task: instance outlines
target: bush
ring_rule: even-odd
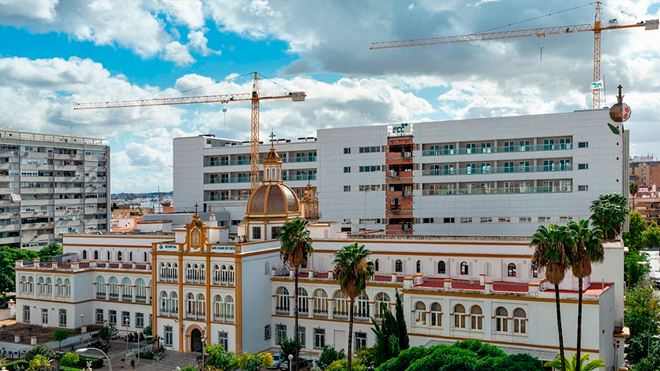
[[[154,355],[153,352],[149,351],[145,351],[145,352],[139,354],[139,358],[142,359],[150,360],[154,359]]]
[[[91,367],[95,369],[103,367],[104,362],[103,358],[95,358],[84,356],[79,356],[79,361],[75,366],[86,368],[87,366],[87,361],[91,362]]]
[[[11,362],[1,365],[6,368],[9,371],[16,371],[18,368],[23,369],[27,369],[27,368],[29,364],[27,361],[23,360],[19,360]]]
[[[339,360],[346,358],[344,351],[342,350],[338,352],[331,346],[327,345],[323,347],[323,351],[320,355],[318,360],[316,360],[316,365],[322,370],[326,370],[334,361]]]
[[[36,355],[41,355],[48,359],[55,359],[59,358],[56,352],[47,346],[43,344],[38,344],[23,354],[23,359],[29,362],[34,359]]]
[[[60,362],[62,365],[69,366],[74,365],[78,363],[80,359],[80,357],[78,354],[69,352],[70,353],[66,353],[60,358]]]
[[[347,363],[348,363],[346,359],[339,360],[333,361],[327,369],[327,371],[347,371]],[[351,367],[353,371],[366,371],[368,366],[363,365],[358,358],[353,358],[352,361]]]
[[[428,349],[421,347],[414,347],[400,352],[398,356],[387,361],[378,367],[378,371],[397,371],[406,370],[414,361],[423,357],[427,354],[427,351],[431,351],[433,349],[443,349],[449,347],[445,345],[440,345]]]

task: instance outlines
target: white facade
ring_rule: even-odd
[[[110,147],[103,144],[103,140],[73,136],[29,133],[7,130],[0,130],[0,244],[24,248],[37,249],[56,241],[61,241],[64,234],[79,233],[90,231],[106,231],[111,217],[110,209],[107,205],[111,203],[110,194]]]
[[[299,193],[308,182],[318,188],[321,220],[343,221],[347,230],[382,229],[392,234],[445,235],[531,235],[539,224],[560,224],[589,217],[589,204],[601,194],[613,192],[627,194],[627,132],[623,137],[615,135],[608,129],[609,110],[603,109],[567,113],[436,122],[412,123],[412,134],[406,137],[390,134],[387,126],[365,126],[317,130],[317,140],[302,137],[297,141],[278,140],[274,145],[283,158],[284,180]],[[221,207],[230,212],[233,226],[242,219],[249,190],[250,144],[204,136],[175,139],[174,196],[177,210],[190,209],[197,203],[214,209]],[[400,144],[406,138],[410,139],[408,144]],[[267,146],[262,146],[261,153],[265,154]]]

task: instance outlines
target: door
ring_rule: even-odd
[[[191,333],[191,341],[190,348],[192,352],[201,352],[202,350],[202,344],[201,339],[202,335],[200,330],[198,329],[193,329]]]
[[[348,342],[347,333],[345,330],[334,330],[334,348],[338,351],[342,349],[346,351],[348,346]]]

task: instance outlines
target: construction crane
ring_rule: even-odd
[[[438,37],[404,40],[397,41],[375,42],[371,44],[370,50],[433,45],[470,42],[529,37],[544,37],[548,35],[563,34],[569,34],[581,32],[594,32],[594,62],[592,92],[593,96],[593,108],[600,109],[601,70],[600,72],[601,50],[601,31],[615,30],[638,27],[645,27],[646,30],[658,30],[659,26],[659,20],[655,19],[627,25],[618,25],[616,20],[610,21],[607,26],[603,26],[601,22],[602,16],[601,3],[596,1],[596,8],[594,24],[584,24],[538,28],[515,30],[496,32],[487,32],[456,36]]]
[[[258,186],[259,182],[259,125],[260,121],[259,117],[260,105],[260,100],[268,100],[288,98],[295,102],[304,101],[306,96],[305,92],[293,92],[264,96],[260,96],[258,81],[258,73],[254,71],[254,78],[252,88],[252,92],[248,93],[194,96],[188,97],[160,98],[151,99],[79,103],[75,104],[74,110],[106,109],[115,108],[144,107],[155,106],[177,105],[207,103],[220,103],[224,104],[237,101],[251,101],[251,135],[250,139],[251,147],[250,176],[252,190]]]

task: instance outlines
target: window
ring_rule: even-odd
[[[298,289],[298,309],[299,313],[303,315],[307,315],[309,313],[308,298],[308,294],[307,292],[304,288],[300,287]]]
[[[164,326],[164,338],[165,346],[172,346],[173,344],[173,327],[171,326]]]
[[[98,307],[95,311],[95,323],[101,325],[105,324],[104,323],[104,310],[102,309],[98,309]]]
[[[498,307],[496,311],[495,321],[496,323],[495,330],[498,332],[508,332],[508,312],[506,309],[502,307]]]
[[[416,262],[416,273],[421,273],[421,262],[422,261],[418,260]]]
[[[361,349],[367,347],[367,334],[364,332],[355,332],[354,336],[355,342],[355,352],[356,352]]]
[[[344,185],[343,187],[343,191],[346,192],[350,192],[351,190],[351,186],[349,185]]]
[[[130,313],[127,311],[122,311],[122,321],[121,326],[126,326],[126,327],[130,326]]]
[[[276,327],[276,340],[278,343],[287,338],[287,326],[282,324],[277,324]]]
[[[419,326],[423,326],[426,325],[426,307],[424,303],[422,302],[417,302],[415,305],[415,309],[414,313],[415,317],[415,324]]]
[[[66,327],[67,325],[67,313],[66,309],[59,309],[59,326],[62,327]]]
[[[228,337],[228,333],[224,331],[219,331],[218,334],[218,344],[222,345],[226,351],[228,348],[228,342],[229,344]]]
[[[512,152],[514,151],[515,143],[516,142],[510,141],[506,141],[508,142],[504,142],[504,152]]]
[[[471,327],[469,327],[473,330],[483,330],[483,313],[481,307],[477,305],[473,305],[470,312]]]
[[[534,268],[532,268],[532,276],[533,278],[537,278],[538,276],[538,269]]]
[[[509,217],[499,217],[498,219],[498,223],[509,223],[511,222],[511,218]]]
[[[351,152],[351,148],[346,147],[344,148],[343,149],[343,153],[346,154],[350,154]]]
[[[443,146],[444,154],[447,155],[453,155],[454,153],[454,145],[445,145]]]
[[[144,328],[144,314],[142,313],[136,313],[135,316],[135,327],[140,328]]]
[[[578,170],[587,170],[588,168],[588,164],[586,163],[581,163],[579,164],[578,165]]]
[[[456,328],[465,329],[466,327],[465,307],[461,304],[457,304],[454,308],[454,314],[453,312],[454,320],[454,327]]]
[[[434,218],[423,218],[422,221],[423,224],[433,224],[434,222]]]
[[[481,152],[484,153],[490,153],[491,151],[491,143],[482,143],[481,146]]]
[[[530,223],[532,222],[532,218],[530,217],[519,217],[519,222],[522,223]]]
[[[439,261],[438,264],[438,274],[445,274],[446,272],[446,266],[444,261]]]
[[[116,310],[109,310],[109,323],[116,326],[117,324],[117,314]]]
[[[30,323],[30,306],[26,306],[28,305],[24,306],[23,307],[23,322],[26,323]]]
[[[264,329],[264,340],[270,340],[271,338],[271,331],[272,333],[271,325],[266,325]]]
[[[381,292],[375,295],[374,302],[375,318],[377,319],[381,319],[383,315],[383,311],[387,309],[389,305],[390,299],[389,295],[383,292]]]
[[[469,270],[468,263],[465,261],[464,261],[460,263],[460,274],[463,275],[467,275],[469,274]]]
[[[430,325],[432,326],[441,327],[442,325],[442,309],[439,303],[432,303],[431,307],[430,316]]]
[[[466,153],[468,154],[472,153],[476,153],[476,144],[474,143],[470,143],[466,144]]]
[[[402,262],[400,259],[397,259],[395,262],[395,272],[401,273],[403,271]]]
[[[87,259],[87,251],[85,250],[83,250],[82,255],[82,259],[85,260]]]
[[[41,310],[42,314],[42,325],[48,326],[48,309],[43,309]]]
[[[286,287],[278,287],[276,291],[276,312],[281,314],[283,313],[288,314],[290,310],[290,304],[289,293]]]
[[[374,264],[375,266],[375,270],[377,273],[380,269],[380,263],[379,259],[376,259]]]
[[[314,348],[319,349],[323,348],[325,345],[325,329],[314,329]]]
[[[521,308],[518,308],[514,310],[513,319],[514,333],[521,334],[526,334],[526,315],[525,311]]]
[[[451,224],[455,223],[455,218],[453,217],[445,217],[447,218],[443,218],[443,223],[446,224]]]
[[[480,223],[492,223],[493,221],[492,217],[481,217],[480,219]]]
[[[578,148],[588,148],[588,142],[578,142]]]
[[[359,166],[359,172],[376,172],[381,170],[381,169],[380,165],[372,165],[370,166]]]
[[[462,224],[468,223],[472,223],[472,217],[461,217],[460,219],[460,223],[464,223]]]
[[[252,239],[261,239],[261,227],[252,227]]]
[[[298,330],[298,338],[301,349],[306,347],[306,328],[304,327],[300,327],[299,325]]]
[[[578,191],[588,191],[588,185],[578,185]]]
[[[327,293],[322,289],[316,289],[313,294],[314,309],[314,313],[313,313],[315,317],[327,317],[328,313],[328,308]]]
[[[380,152],[380,147],[378,146],[371,146],[369,147],[359,147],[359,153],[375,153]]]
[[[344,174],[345,173],[350,173],[351,171],[351,167],[349,166],[345,167],[343,169]]]
[[[121,252],[117,252],[117,261],[122,261],[122,252],[120,251]]]

